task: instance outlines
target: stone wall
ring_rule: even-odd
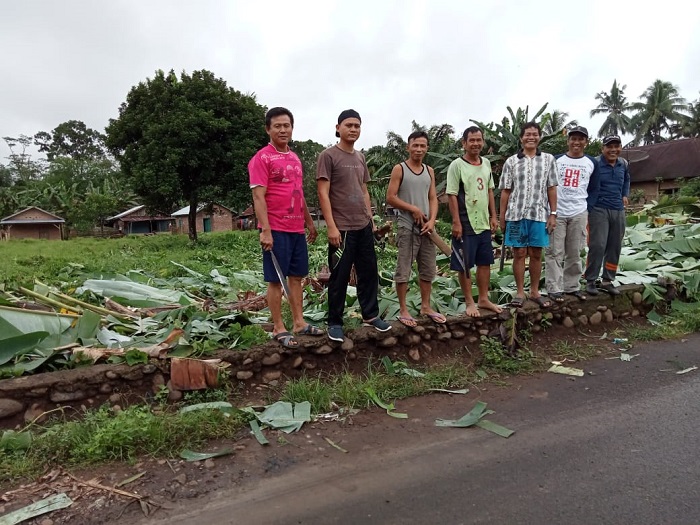
[[[342,370],[349,363],[371,357],[378,358],[387,355],[392,358],[416,363],[425,362],[468,345],[477,347],[480,336],[501,337],[502,328],[512,322],[511,309],[506,309],[500,314],[491,313],[478,318],[456,317],[448,319],[446,324],[438,325],[427,319],[419,319],[418,326],[409,328],[394,320],[392,330],[382,333],[366,326],[348,333],[343,344],[329,341],[326,337],[302,337],[298,348],[288,349],[273,341],[246,351],[219,350],[216,357],[231,364],[228,369],[231,380],[276,384],[283,376],[294,378],[317,368]],[[156,394],[165,386],[169,388],[169,400],[178,401],[183,394],[169,387],[169,360],[152,360],[149,364],[130,367],[126,365],[99,365],[0,380],[0,427],[9,427],[32,420],[46,411],[62,406],[85,407],[97,406],[106,401],[119,406]],[[615,298],[603,293],[584,302],[568,295],[565,302],[544,310],[529,301],[517,313],[517,326],[528,326],[535,336],[552,323],[573,329],[581,325],[609,323],[619,319],[643,315],[651,308],[642,301],[641,286],[622,286],[623,294]]]

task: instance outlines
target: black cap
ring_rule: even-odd
[[[607,145],[614,142],[619,142],[621,145],[621,139],[619,135],[609,135],[604,137],[602,141],[603,145]]]
[[[348,109],[341,112],[338,118],[338,124],[340,124],[346,119],[351,118],[355,118],[361,121],[361,118],[358,112],[353,109]],[[340,137],[339,131],[336,131],[336,137]]]
[[[567,131],[567,136],[571,136],[571,135],[576,133],[584,135],[587,139],[589,137],[588,132],[586,128],[582,126],[575,126],[571,128]]]

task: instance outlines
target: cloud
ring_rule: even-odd
[[[674,15],[673,23],[660,24],[658,11],[628,0],[613,4],[600,0],[584,4],[566,4],[552,0],[517,3],[502,1],[477,3],[359,0],[355,2],[323,1],[290,2],[125,0],[110,2],[44,0],[6,4],[0,23],[0,43],[6,51],[1,58],[4,74],[0,89],[0,136],[37,133],[71,119],[83,120],[92,128],[103,129],[118,110],[131,87],[162,69],[188,70],[207,68],[240,91],[254,93],[261,104],[288,106],[296,116],[295,137],[326,143],[334,142],[334,127],[339,111],[353,106],[363,115],[362,147],[383,143],[388,129],[406,135],[413,119],[424,125],[448,123],[460,131],[473,119],[484,121],[501,120],[507,107],[529,106],[532,113],[545,102],[596,130],[602,121],[587,118],[597,92],[609,90],[614,79],[627,86],[628,99],[635,100],[657,77],[674,82],[686,98],[696,100],[700,86],[700,44],[695,27],[700,19],[700,4],[665,2],[663,11]],[[0,143],[0,156],[7,156],[7,148]]]

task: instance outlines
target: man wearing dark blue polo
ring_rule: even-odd
[[[626,223],[625,214],[630,188],[630,177],[627,160],[621,158],[621,138],[616,135],[610,135],[603,138],[602,154],[598,159],[600,185],[598,191],[589,195],[589,251],[585,274],[587,294],[597,295],[596,281],[603,267],[601,289],[612,295],[619,295],[620,291],[612,284],[617,272]]]

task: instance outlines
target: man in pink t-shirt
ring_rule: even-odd
[[[293,334],[318,336],[324,333],[321,329],[305,322],[303,317],[301,280],[308,274],[308,258],[307,241],[313,243],[318,235],[307,207],[303,192],[303,172],[301,162],[296,154],[289,149],[294,122],[292,113],[287,108],[275,107],[267,112],[265,125],[266,131],[270,138],[270,143],[255,154],[248,164],[249,176],[255,211],[260,231],[260,242],[263,252],[263,265],[264,279],[268,283],[267,300],[273,322],[273,338],[285,347],[292,348],[300,345]],[[273,252],[288,286],[290,307],[293,319],[292,333],[286,330],[281,312],[282,286],[272,259]],[[304,233],[305,224],[308,229],[308,237]]]

